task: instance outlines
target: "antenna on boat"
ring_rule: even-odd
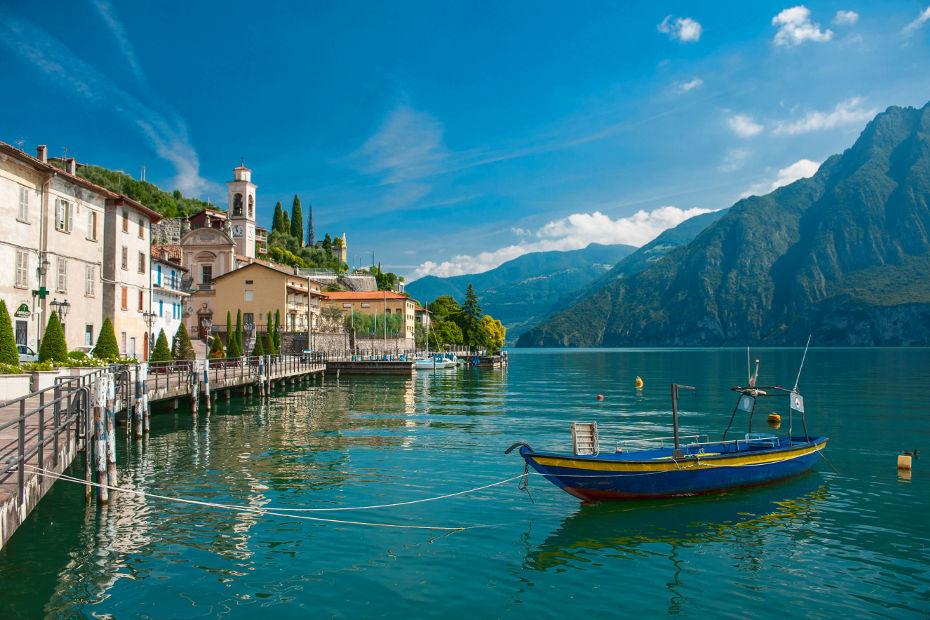
[[[809,333],[809,337],[805,347],[801,362],[797,376],[796,381],[792,390],[793,392],[797,392],[800,378],[805,362],[809,346],[811,340],[811,336]]]

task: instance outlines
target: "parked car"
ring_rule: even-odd
[[[26,345],[21,344],[17,345],[19,354],[19,362],[34,362],[38,360],[37,354],[29,347]]]

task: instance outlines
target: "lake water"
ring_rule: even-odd
[[[488,526],[455,533],[329,523],[225,510],[122,494],[107,508],[85,507],[82,487],[60,481],[0,554],[0,618],[91,616],[129,618],[479,617],[659,616],[785,618],[928,617],[930,604],[930,349],[811,349],[801,381],[811,433],[830,435],[826,457],[810,475],[771,486],[704,498],[584,506],[538,476],[530,479],[528,494],[515,481],[466,496],[382,510],[303,514],[313,517],[420,526]],[[705,350],[513,351],[506,371],[419,372],[414,379],[383,377],[333,378],[260,404],[258,398],[221,401],[210,416],[182,410],[156,415],[144,446],[119,438],[119,484],[153,493],[254,507],[347,507],[424,498],[466,489],[521,474],[523,461],[502,451],[519,439],[541,448],[570,450],[570,421],[597,420],[604,446],[623,438],[670,434],[669,382],[697,385],[698,393],[682,395],[682,432],[721,434],[735,402],[729,386],[745,380],[745,350]],[[762,361],[760,383],[793,384],[801,350],[756,350]],[[910,481],[899,478],[895,464],[898,451],[923,448]],[[641,394],[632,387],[636,374],[646,379]],[[765,431],[763,404],[754,426]]]

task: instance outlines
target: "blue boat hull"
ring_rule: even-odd
[[[709,453],[704,451],[685,454],[684,458],[670,459],[670,449],[620,455],[586,456],[538,453],[525,444],[520,447],[520,454],[530,467],[567,492],[586,501],[615,500],[688,496],[719,492],[735,488],[756,486],[799,475],[813,467],[827,443],[826,436],[807,441],[782,438],[778,446],[768,449],[749,448],[726,451],[728,444],[720,444],[722,452]]]

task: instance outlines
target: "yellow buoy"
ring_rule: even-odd
[[[635,381],[634,379],[634,384],[637,389],[640,389],[644,387],[644,383],[643,379],[639,376],[636,376]]]
[[[902,470],[910,471],[912,468],[912,455],[906,452],[905,453],[899,454],[897,458],[897,469]]]
[[[781,423],[781,416],[777,413],[770,413],[767,419],[770,424]]]

